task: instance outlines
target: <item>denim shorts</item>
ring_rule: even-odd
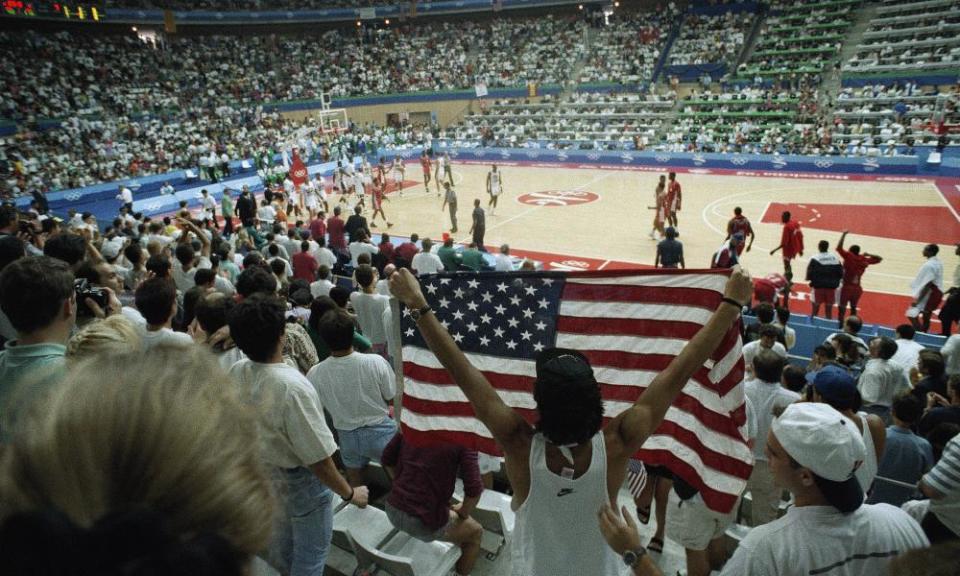
[[[386,515],[393,526],[403,532],[419,540],[426,542],[431,542],[442,539],[450,523],[449,521],[443,526],[436,530],[432,530],[424,525],[421,519],[415,516],[406,513],[394,507],[387,502],[385,506]]]
[[[371,460],[379,462],[384,449],[397,432],[397,426],[394,420],[388,417],[379,423],[361,427],[353,430],[337,430],[341,453],[341,458],[345,467],[353,469],[363,469]]]

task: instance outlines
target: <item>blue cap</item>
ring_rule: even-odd
[[[860,402],[860,396],[856,386],[856,380],[843,368],[836,365],[826,365],[818,372],[813,382],[814,389],[822,397],[824,402],[838,410],[855,409]]]

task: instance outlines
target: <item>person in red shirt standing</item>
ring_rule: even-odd
[[[310,234],[312,239],[326,238],[327,228],[325,217],[325,213],[323,210],[319,210],[316,217],[310,222],[309,227]]]
[[[429,192],[429,184],[431,180],[431,161],[425,149],[421,155],[420,159],[420,163],[422,168],[424,180],[424,184],[427,192]]]
[[[682,199],[681,186],[676,180],[676,172],[670,172],[668,176],[669,182],[667,193],[667,214],[668,224],[676,229],[678,226],[677,214],[681,209],[681,203]]]
[[[879,256],[866,253],[861,254],[860,245],[852,245],[849,251],[844,249],[844,242],[849,230],[844,230],[840,238],[836,249],[843,261],[843,283],[841,289],[838,310],[838,318],[842,329],[846,307],[849,302],[852,317],[858,314],[857,306],[862,293],[861,279],[863,274],[868,266],[880,263],[883,259]]]
[[[378,214],[381,216],[386,223],[388,228],[392,227],[393,225],[387,218],[383,209],[383,202],[388,200],[385,195],[385,177],[381,176],[380,185],[375,185],[371,193],[371,203],[373,210],[370,222],[370,227],[376,227],[375,220]]]
[[[409,241],[401,243],[394,251],[394,263],[399,268],[409,268],[412,263],[413,257],[420,251],[416,244],[419,240],[418,234],[414,233],[411,236]]]
[[[755,236],[750,222],[746,217],[742,215],[742,210],[739,206],[734,208],[734,217],[729,220],[727,227],[727,237],[728,239],[739,232],[745,239],[749,236],[749,243],[747,243],[745,248],[748,253],[750,251]],[[738,257],[744,250],[744,243],[740,243],[737,247]]]
[[[781,241],[780,245],[770,252],[771,255],[782,249],[782,253],[784,268],[784,275],[791,284],[793,275],[791,261],[798,256],[802,257],[804,248],[803,241],[803,235],[798,222],[791,220],[791,213],[785,210],[782,214],[782,221],[783,225]]]
[[[310,253],[310,243],[307,241],[302,241],[300,245],[301,249],[300,253],[295,254],[292,258],[293,276],[311,283],[316,279],[316,272],[319,266],[316,260]]]
[[[333,215],[327,221],[327,232],[329,236],[329,240],[328,244],[330,249],[336,253],[340,257],[348,255],[345,231],[345,222],[340,218],[341,210],[341,206],[335,206]]]

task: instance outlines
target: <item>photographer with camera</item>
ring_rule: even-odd
[[[88,297],[92,300],[92,304],[78,306],[78,322],[82,324],[84,319],[88,319],[96,317],[101,318],[116,313],[120,313],[135,326],[142,329],[146,328],[146,319],[136,308],[122,305],[118,297],[124,292],[123,280],[112,265],[106,262],[95,263],[85,260],[76,271],[77,293],[79,303],[84,303]]]

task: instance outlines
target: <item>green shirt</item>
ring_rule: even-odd
[[[6,349],[0,352],[0,438],[8,437],[9,431],[10,419],[22,412],[36,395],[65,376],[64,361],[66,348],[63,344],[47,343],[19,346],[14,339],[6,344]],[[28,390],[19,390],[18,386],[25,383],[35,384]],[[31,381],[34,376],[37,380]]]
[[[307,332],[311,339],[317,352],[318,361],[321,362],[330,356],[330,351],[325,342],[319,334],[312,327],[308,327]],[[372,346],[370,340],[355,330],[353,337],[353,347],[355,351],[365,353],[370,350]]]
[[[470,249],[468,248],[461,253],[461,261],[462,265],[475,271],[479,271],[484,267],[485,263],[484,257],[480,251],[476,249]]]
[[[441,246],[437,251],[437,255],[443,264],[446,271],[454,271],[458,270],[460,258],[454,247]]]
[[[232,199],[225,192],[221,200],[221,211],[223,217],[234,217],[234,209]]]

